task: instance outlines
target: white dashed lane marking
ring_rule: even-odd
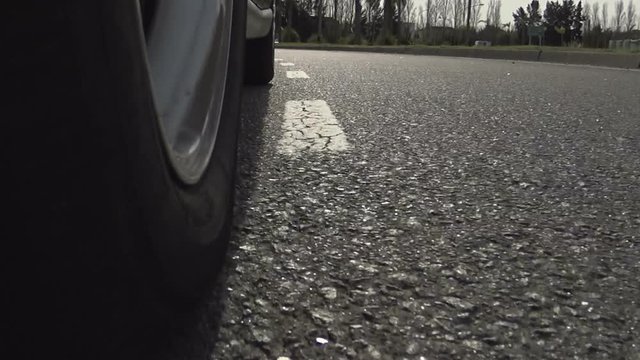
[[[305,100],[301,101],[287,101],[285,108],[284,121],[282,127],[284,132],[282,138],[279,143],[279,152],[286,155],[295,156],[305,151],[314,152],[338,152],[350,149],[350,145],[338,121],[332,113],[327,103],[323,100]]]
[[[310,77],[303,71],[287,71],[287,77],[290,78],[302,78],[307,79]]]
[[[283,66],[292,66],[296,65],[294,63],[286,62],[281,62],[280,65]]]
[[[284,59],[278,58],[274,58],[275,63],[276,62],[279,62],[283,60]]]

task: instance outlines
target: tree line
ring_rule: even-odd
[[[544,11],[541,12],[539,1],[533,0],[526,8],[520,7],[513,14],[515,31],[518,35],[518,42],[523,44],[528,42],[528,28],[532,26],[544,26],[544,42],[549,45],[582,45],[590,47],[608,47],[608,41],[627,38],[640,38],[640,31],[637,30],[638,20],[635,3],[631,0],[625,4],[623,0],[619,0],[614,3],[614,13],[609,16],[608,3],[595,2],[591,3],[579,1],[576,5],[573,0],[555,1],[547,1]]]
[[[511,19],[501,19],[502,0],[424,0],[418,5],[416,0],[277,0],[276,27],[280,41],[287,42],[301,41],[352,44],[377,44],[384,45],[399,44],[454,45],[471,44],[476,40],[486,40],[498,45],[529,44],[528,27],[533,26],[544,27],[544,42],[548,45],[568,45],[598,47],[606,47],[609,40],[621,38],[640,38],[638,27],[638,17],[634,0],[617,0],[610,14],[606,3],[566,0],[548,1],[543,10],[537,0],[515,10]]]

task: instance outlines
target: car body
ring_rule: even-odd
[[[124,359],[97,344],[106,332],[130,328],[125,322],[141,323],[160,317],[164,310],[188,311],[207,296],[225,259],[233,213],[237,146],[243,84],[266,85],[273,79],[273,0],[167,0],[101,1],[61,0],[53,2],[13,2],[3,11],[7,74],[3,76],[4,92],[10,95],[3,134],[26,134],[6,137],[0,144],[8,159],[2,165],[8,193],[3,200],[6,217],[3,268],[3,285],[9,301],[3,322],[14,336],[6,342],[25,358],[44,357],[94,359],[98,348],[105,359]],[[37,322],[53,324],[45,346],[28,346],[38,334]]]
[[[247,39],[255,39],[264,37],[268,35],[273,23],[274,13],[273,3],[269,0],[248,0],[247,9],[247,24],[246,35]]]

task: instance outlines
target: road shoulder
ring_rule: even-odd
[[[572,52],[568,51],[528,50],[495,49],[485,48],[458,48],[436,47],[402,46],[360,46],[325,44],[306,44],[276,44],[277,48],[284,49],[293,49],[339,51],[348,51],[401,54],[462,57],[542,62],[609,67],[627,69],[640,69],[640,53],[635,54],[619,53],[602,53],[582,51]]]

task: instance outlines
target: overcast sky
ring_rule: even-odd
[[[502,0],[501,15],[501,23],[513,22],[512,14],[517,8],[521,6],[525,9],[527,4],[531,2],[531,0]],[[592,4],[596,2],[603,3],[608,3],[608,9],[609,17],[613,16],[614,10],[613,12],[615,0],[587,0],[587,2]],[[543,12],[546,5],[546,0],[539,0],[540,4],[541,12]],[[636,7],[636,13],[640,13],[640,0],[634,0]],[[480,0],[485,4],[484,9],[481,14],[481,18],[485,18],[484,13],[489,0]],[[624,0],[625,5],[625,9],[629,0]],[[426,0],[425,1],[417,2],[415,3],[422,3],[426,4]],[[576,3],[580,0],[574,0]],[[585,2],[583,0],[583,7]]]

